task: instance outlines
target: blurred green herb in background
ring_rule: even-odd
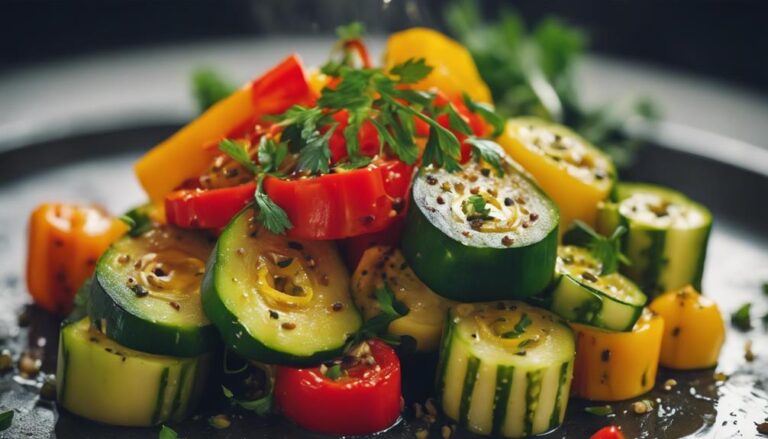
[[[192,89],[199,111],[203,112],[218,101],[229,95],[235,91],[236,87],[227,80],[223,78],[217,71],[211,68],[197,68],[192,75]]]
[[[596,108],[588,108],[581,102],[575,81],[575,70],[588,45],[586,33],[581,29],[567,24],[556,18],[545,18],[530,31],[521,17],[508,9],[501,9],[496,22],[485,22],[476,1],[464,0],[452,4],[446,8],[445,19],[449,29],[470,51],[483,78],[490,87],[498,113],[506,117],[533,115],[567,125],[610,154],[619,166],[628,164],[640,143],[626,136],[622,129],[629,118],[637,117],[648,120],[658,119],[659,111],[655,104],[646,98],[636,99],[628,105],[609,104]]]

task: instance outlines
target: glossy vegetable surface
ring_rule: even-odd
[[[557,244],[557,232],[559,220],[557,208],[546,195],[511,164],[503,163],[505,174],[501,177],[486,164],[471,162],[464,165],[460,172],[450,173],[442,169],[425,168],[414,181],[411,203],[402,242],[403,254],[416,275],[435,292],[449,299],[461,301],[476,301],[527,297],[543,290],[552,280]]]
[[[631,332],[610,332],[580,324],[571,324],[576,334],[576,355],[572,393],[576,396],[592,400],[616,401],[628,399],[644,394],[654,387],[657,372],[664,328],[664,318],[646,310]]]
[[[29,222],[29,235],[26,273],[27,287],[35,303],[48,311],[61,316],[68,314],[72,308],[74,296],[84,281],[92,275],[99,257],[113,241],[127,231],[127,226],[98,207],[59,203],[48,203],[38,206],[31,216]]]
[[[274,395],[278,408],[284,416],[303,428],[315,432],[338,435],[360,435],[376,433],[393,425],[400,415],[401,401],[401,377],[400,362],[392,348],[379,340],[368,340],[341,359],[319,367],[301,368],[278,367]]]
[[[561,223],[561,233],[568,229],[573,220],[580,220],[594,227],[597,211],[597,203],[608,198],[616,178],[616,172],[610,158],[587,141],[566,127],[534,118],[515,118],[508,121],[505,132],[499,137],[499,141],[509,155],[531,173],[542,188],[555,202],[560,207]]]
[[[720,351],[725,339],[725,327],[722,315],[717,305],[710,299],[701,295],[691,287],[687,286],[679,290],[666,293],[653,300],[649,306],[652,310],[664,318],[665,326],[661,352],[660,365],[675,369],[698,369],[712,367],[717,364]]]

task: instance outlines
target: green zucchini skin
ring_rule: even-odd
[[[631,331],[635,323],[640,317],[647,298],[634,283],[619,273],[601,274],[602,264],[594,258],[588,249],[572,246],[560,246],[558,252],[555,278],[543,301],[546,308],[568,321],[592,326],[611,331]]]
[[[168,301],[153,298],[151,293],[146,297],[138,297],[128,284],[128,279],[137,277],[133,265],[133,261],[120,265],[116,261],[125,247],[137,250],[130,255],[134,260],[143,255],[136,249],[145,249],[148,254],[151,250],[143,245],[142,237],[132,237],[126,235],[107,250],[97,263],[95,278],[91,285],[90,300],[88,310],[91,321],[95,322],[106,335],[124,346],[143,352],[181,357],[194,357],[213,350],[220,342],[216,329],[203,314],[198,290],[189,297],[185,298],[183,303],[184,311],[189,307],[197,308],[196,317],[183,322],[174,321],[174,313]],[[149,232],[158,234],[175,233],[183,234],[186,240],[200,239],[187,232],[160,230],[156,229]],[[153,299],[161,310],[136,306]],[[165,290],[164,294],[174,294],[173,290]]]
[[[257,271],[255,267],[243,265],[239,268],[232,268],[246,258],[259,254],[264,239],[271,249],[288,247],[288,238],[273,235],[262,229],[258,229],[258,238],[249,237],[247,224],[251,224],[252,209],[248,209],[233,219],[221,235],[207,263],[201,289],[203,307],[207,316],[217,328],[225,345],[244,357],[264,363],[297,366],[315,365],[325,360],[331,359],[341,354],[349,337],[357,331],[362,323],[362,318],[352,302],[349,286],[349,276],[333,246],[326,242],[291,241],[308,251],[315,251],[314,256],[319,260],[318,267],[324,264],[330,279],[331,285],[323,287],[318,279],[311,281],[315,289],[325,291],[314,295],[330,303],[315,303],[301,315],[294,316],[308,325],[318,323],[313,332],[300,332],[299,328],[282,333],[281,340],[269,342],[268,337],[270,332],[279,331],[284,318],[290,319],[293,311],[289,309],[278,309],[279,320],[266,319],[250,327],[242,320],[259,315],[267,316],[270,309],[263,298],[241,305],[227,306],[225,298],[241,297],[246,290],[246,295],[261,296],[257,286],[249,283],[253,274],[243,270]],[[326,331],[332,342],[324,343],[324,347],[298,352],[291,346],[318,331]],[[331,318],[338,326],[321,322],[320,314],[328,314],[328,306],[337,301],[343,303],[343,311],[336,312]],[[321,271],[306,269],[308,276],[319,276]],[[304,259],[296,252],[294,259]],[[303,323],[295,323],[303,328]]]
[[[513,238],[513,244],[506,246],[501,244],[505,233],[482,233],[451,223],[450,199],[444,204],[435,202],[436,196],[449,198],[449,194],[435,195],[441,184],[430,185],[423,174],[417,177],[412,190],[412,202],[407,217],[401,245],[403,253],[410,266],[419,278],[436,293],[452,300],[468,302],[511,299],[520,299],[537,294],[546,288],[552,280],[557,247],[559,216],[557,208],[551,200],[523,175],[510,166],[506,172],[514,175],[528,196],[537,200],[540,208],[538,214],[546,219],[528,229],[520,227],[508,235]],[[427,176],[438,175],[438,179],[452,178],[444,171],[426,171]],[[526,237],[527,233],[535,234],[535,238]]]
[[[664,292],[690,285],[700,290],[712,220],[711,214],[707,208],[689,199],[684,195],[674,190],[654,185],[637,183],[621,183],[617,188],[615,201],[602,203],[598,209],[597,230],[603,234],[609,234],[620,225],[624,225],[628,231],[622,238],[622,251],[632,261],[631,265],[621,267],[621,272],[634,281],[651,299]],[[692,213],[696,219],[695,223],[687,227],[665,224],[656,224],[633,217],[629,212],[628,206],[638,197],[651,196]]]
[[[220,341],[217,331],[213,325],[208,325],[201,327],[183,327],[155,322],[150,322],[126,310],[114,301],[97,277],[92,284],[91,289],[89,308],[89,315],[99,326],[107,336],[127,347],[149,353],[161,355],[170,355],[182,357],[193,357],[214,350]]]
[[[168,421],[181,421],[191,413],[199,400],[207,378],[210,359],[210,354],[189,358],[162,356],[140,352],[117,344],[92,327],[87,317],[79,321],[63,325],[60,335],[57,376],[58,403],[72,413],[92,420],[112,425],[141,427],[154,425]]]
[[[562,423],[567,405],[575,353],[575,342],[572,330],[554,315],[520,302],[506,301],[457,305],[450,311],[437,371],[437,391],[444,413],[461,427],[477,434],[511,438],[525,437],[551,431]],[[505,316],[516,321],[523,314],[532,316],[535,323],[521,335],[521,339],[533,336],[546,327],[550,335],[539,345],[530,343],[522,356],[519,349],[497,344],[484,333],[473,319],[479,314],[483,320],[488,313],[487,321],[498,320],[499,316]]]

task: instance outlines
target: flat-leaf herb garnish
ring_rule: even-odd
[[[177,439],[178,437],[178,433],[174,430],[166,425],[162,425],[161,429],[158,436],[158,439]]]
[[[602,406],[590,406],[583,409],[588,413],[597,416],[608,416],[613,414],[613,409],[611,405],[604,405]]]
[[[741,306],[735,311],[731,315],[731,322],[733,326],[742,331],[748,331],[752,329],[751,318],[751,303],[746,303]]]
[[[13,419],[14,415],[14,411],[13,410],[10,410],[0,413],[0,431],[3,431],[9,428],[12,424]]]
[[[363,340],[374,338],[378,338],[392,345],[399,345],[402,339],[387,332],[390,325],[394,321],[408,314],[409,311],[407,307],[396,299],[391,289],[386,284],[379,288],[374,293],[379,306],[380,313],[368,320],[364,322],[362,326],[352,338],[348,344],[349,347],[358,345]]]
[[[627,231],[626,227],[622,226],[617,227],[610,236],[606,237],[598,233],[588,225],[580,220],[575,220],[573,228],[564,237],[565,244],[575,245],[588,248],[594,257],[602,263],[601,274],[605,275],[618,271],[620,264],[627,265],[631,264],[630,260],[621,252],[621,238]]]
[[[505,339],[511,339],[520,337],[521,335],[525,333],[526,328],[532,324],[532,320],[530,318],[527,313],[523,313],[519,321],[515,325],[512,331],[509,331],[502,334],[500,336]]]

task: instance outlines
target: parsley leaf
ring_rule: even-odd
[[[504,171],[502,164],[504,154],[500,146],[495,141],[470,136],[464,141],[472,147],[473,155],[474,159],[479,162],[481,159],[493,167],[498,176],[504,176]]]
[[[491,209],[487,208],[487,203],[484,197],[480,195],[472,195],[468,197],[463,207],[464,212],[468,218],[480,218],[487,219]]]
[[[225,79],[216,71],[210,68],[199,68],[192,73],[192,91],[197,103],[199,111],[202,112],[212,106],[220,100],[230,95],[236,90],[235,86]]]
[[[346,25],[338,26],[336,29],[336,33],[339,39],[346,41],[351,40],[360,39],[365,32],[365,26],[361,22],[355,21]]]
[[[745,303],[736,310],[731,316],[731,322],[733,326],[742,331],[748,331],[752,329],[751,320],[751,303]]]
[[[165,425],[162,425],[161,429],[158,436],[158,439],[177,439],[178,435],[176,431]]]
[[[118,218],[129,227],[128,235],[132,237],[137,237],[152,229],[153,223],[148,213],[149,205],[145,205],[134,208],[130,210]]]
[[[260,170],[258,166],[254,164],[250,156],[243,146],[239,143],[230,139],[224,139],[218,145],[219,149],[230,157],[253,174],[255,175],[259,174]]]
[[[449,118],[449,123],[452,128],[457,131],[467,136],[473,135],[472,129],[462,116],[458,114],[458,113],[452,103],[446,106],[446,107]]]
[[[423,155],[422,159],[422,163],[427,164],[433,164],[443,168],[449,172],[456,172],[461,170],[458,160],[458,154],[452,154],[453,150],[447,150],[440,141],[441,137],[441,131],[432,127],[429,132],[429,135]]]
[[[617,272],[620,264],[630,265],[630,261],[621,251],[621,236],[626,233],[627,229],[623,226],[618,226],[608,238],[598,233],[585,223],[579,220],[576,220],[571,230],[566,233],[563,238],[564,243],[588,248],[594,257],[602,263],[602,267],[601,274],[608,274]]]
[[[480,115],[487,123],[491,124],[493,128],[492,137],[497,137],[501,135],[505,129],[506,121],[504,117],[496,113],[492,107],[488,104],[474,102],[468,94],[464,93],[463,98],[466,107],[472,112]]]
[[[379,338],[390,344],[397,345],[401,340],[388,334],[388,328],[391,322],[407,315],[409,311],[407,307],[400,302],[396,300],[394,294],[387,284],[377,289],[374,293],[379,306],[380,313],[365,322],[360,329],[350,341],[349,346],[353,346],[366,339],[373,338]]]
[[[285,211],[279,206],[264,192],[263,185],[264,174],[261,174],[258,178],[257,188],[255,194],[255,200],[258,208],[257,219],[266,229],[275,234],[283,234],[287,230],[293,227]]]
[[[274,405],[272,387],[270,384],[269,390],[265,395],[257,399],[248,401],[237,399],[231,390],[224,386],[222,386],[222,390],[225,397],[230,400],[230,403],[234,405],[255,413],[259,416],[264,416],[270,414],[272,411]],[[271,376],[267,378],[271,381]]]
[[[14,415],[14,411],[13,410],[10,410],[0,413],[0,431],[3,431],[9,428],[12,424],[13,419]]]
[[[323,135],[316,131],[312,133],[306,142],[306,144],[300,151],[297,165],[297,169],[301,171],[308,171],[313,174],[324,173],[328,173],[331,154],[328,143],[335,130],[338,125],[334,123]]]
[[[371,121],[376,129],[383,143],[389,145],[392,150],[400,159],[402,161],[410,165],[417,161],[419,152],[417,148],[413,148],[410,144],[406,145],[401,145],[390,132],[385,125],[373,118]]]
[[[398,77],[398,82],[402,84],[413,84],[418,82],[427,77],[432,71],[434,67],[427,65],[424,58],[415,59],[411,58],[402,63],[394,66],[390,71],[391,74]]]
[[[258,148],[258,159],[259,163],[262,167],[264,172],[277,172],[280,166],[288,153],[288,145],[284,142],[276,142],[272,139],[267,138],[267,136],[262,136]]]
[[[343,374],[343,372],[340,364],[335,364],[326,370],[325,376],[330,379],[335,381],[336,380],[340,378]]]

